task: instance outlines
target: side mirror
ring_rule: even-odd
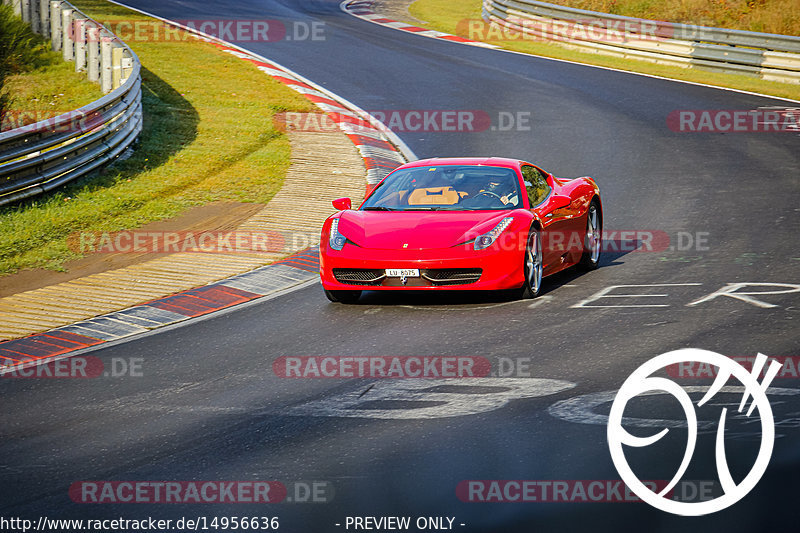
[[[350,198],[346,197],[344,198],[339,198],[332,201],[333,207],[338,210],[348,210],[352,208],[352,203]]]
[[[569,196],[561,195],[554,195],[551,199],[548,207],[553,211],[564,208],[569,207],[572,202],[571,198]]]

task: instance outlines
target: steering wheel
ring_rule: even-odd
[[[502,198],[497,194],[493,192],[489,191],[481,191],[474,197],[477,197],[483,195],[492,196],[496,198],[502,202]]]
[[[496,201],[497,205],[505,205],[500,195],[490,191],[482,191],[478,193],[472,198],[477,199],[481,196],[486,196]]]

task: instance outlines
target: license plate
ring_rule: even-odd
[[[385,272],[387,277],[420,277],[419,269],[386,269]]]

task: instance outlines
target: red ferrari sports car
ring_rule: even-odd
[[[411,162],[399,167],[380,182],[357,209],[353,209],[349,198],[334,199],[333,206],[339,211],[327,219],[323,225],[320,248],[320,272],[325,294],[333,302],[355,302],[364,290],[516,290],[521,298],[533,298],[539,294],[543,277],[575,265],[588,270],[597,268],[601,247],[602,225],[602,206],[598,187],[591,177],[559,178],[525,161],[502,158],[435,158]]]

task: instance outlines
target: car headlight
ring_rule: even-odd
[[[345,236],[338,231],[339,219],[337,218],[332,221],[330,231],[329,241],[329,245],[332,249],[337,250],[342,250],[347,240]]]
[[[480,250],[486,248],[494,243],[499,236],[510,224],[513,220],[513,217],[504,217],[492,230],[477,237],[474,242],[474,250]]]

